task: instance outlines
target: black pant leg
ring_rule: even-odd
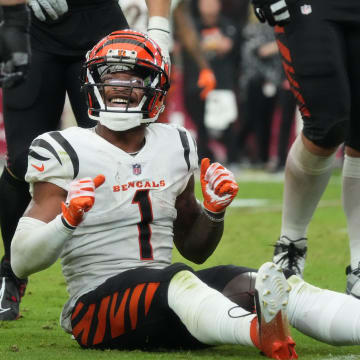
[[[10,245],[19,220],[31,200],[28,189],[28,185],[24,180],[27,167],[27,157],[28,149],[33,139],[44,132],[57,129],[59,125],[65,97],[65,89],[62,77],[63,67],[61,60],[56,56],[37,51],[33,48],[32,64],[30,68],[28,79],[22,84],[14,88],[3,90],[4,121],[8,155],[7,168],[0,179],[0,223],[6,258],[10,258]]]

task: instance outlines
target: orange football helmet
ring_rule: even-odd
[[[164,110],[164,100],[170,85],[169,78],[169,65],[161,53],[160,47],[151,39],[146,34],[131,30],[121,30],[113,32],[98,42],[87,54],[82,73],[82,88],[85,92],[88,105],[88,113],[90,118],[97,120],[105,126],[116,131],[124,131],[144,123],[150,123],[156,121],[159,115]],[[122,100],[126,104],[120,107],[107,104],[104,97],[106,86],[128,88],[128,98]],[[123,81],[106,83],[102,78],[106,74],[118,73],[125,72],[141,77],[142,81]],[[137,106],[130,107],[130,97],[134,88],[139,88],[143,90],[143,95]]]

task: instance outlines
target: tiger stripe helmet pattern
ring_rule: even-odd
[[[170,85],[169,78],[169,65],[162,55],[160,47],[146,34],[128,29],[113,32],[101,40],[87,53],[81,77],[82,81],[82,88],[86,96],[89,117],[100,122],[105,126],[116,131],[124,131],[144,123],[150,123],[156,121],[159,115],[164,109],[164,100]],[[122,71],[130,71],[143,78],[143,85],[134,87],[143,89],[144,94],[138,106],[130,108],[129,101],[125,108],[106,105],[104,98],[104,87],[108,86],[102,80],[102,75]]]

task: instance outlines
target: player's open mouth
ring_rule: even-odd
[[[136,96],[132,96],[129,98],[128,96],[124,97],[120,97],[118,94],[116,97],[108,98],[107,101],[107,105],[109,106],[123,108],[125,109],[128,105],[129,108],[134,107],[136,107],[138,104],[138,100]],[[129,102],[129,106],[128,104]]]

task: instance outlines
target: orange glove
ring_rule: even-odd
[[[203,68],[200,72],[197,83],[198,87],[203,89],[200,94],[201,100],[205,100],[209,92],[213,90],[216,86],[216,79],[214,74],[212,70],[208,68]]]
[[[203,158],[201,162],[200,177],[201,184],[204,201],[203,205],[206,210],[215,213],[219,213],[225,211],[226,207],[230,204],[237,194],[238,190],[238,186],[235,180],[234,174],[217,162],[210,164],[210,160],[207,158]]]
[[[79,225],[83,219],[84,213],[89,211],[93,207],[95,200],[95,189],[104,183],[105,179],[104,175],[99,174],[93,180],[89,177],[74,181],[70,183],[70,185],[67,197],[66,202],[62,202],[62,211],[63,217],[66,222],[73,227],[75,227]]]

